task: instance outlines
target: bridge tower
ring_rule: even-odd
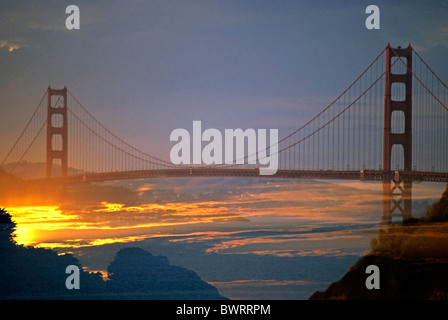
[[[67,140],[68,136],[67,109],[67,88],[59,89],[54,89],[48,86],[47,93],[47,124],[46,159],[47,163],[46,170],[46,174],[47,178],[51,178],[58,171],[58,175],[67,176],[68,172],[68,149]],[[55,170],[60,168],[61,171]]]
[[[412,170],[412,56],[413,50],[410,44],[407,48],[392,48],[389,44],[386,48],[385,92],[384,101],[384,122],[383,145],[383,214],[382,221],[385,225],[391,223],[393,217],[400,217],[404,220],[412,216],[412,181],[403,180],[399,171],[393,172],[391,167],[392,151],[395,145],[402,148],[404,163],[404,171],[408,172]],[[406,72],[402,73],[392,73],[392,60],[400,60],[394,62],[398,66],[402,65],[402,61],[406,63]],[[398,119],[403,119],[404,127],[398,125],[394,128],[391,120],[395,112]],[[404,87],[404,95],[402,89],[401,96],[397,100],[397,96],[392,89],[394,84],[398,86]]]

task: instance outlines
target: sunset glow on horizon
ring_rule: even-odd
[[[275,255],[295,251],[290,247],[281,247],[281,244],[294,243],[298,241],[322,240],[331,236],[341,241],[356,240],[352,235],[329,233],[323,238],[287,234],[281,237],[243,238],[233,238],[234,234],[243,230],[281,230],[285,232],[290,229],[296,232],[306,230],[311,222],[315,225],[328,222],[347,224],[374,221],[380,222],[381,201],[378,184],[365,184],[358,187],[358,183],[330,184],[326,183],[308,184],[303,185],[280,181],[273,185],[264,183],[243,187],[240,194],[234,195],[225,194],[214,199],[205,201],[181,200],[177,202],[145,203],[129,205],[104,201],[96,205],[91,204],[80,207],[40,206],[12,206],[7,208],[17,225],[15,241],[19,244],[51,248],[76,248],[116,243],[129,243],[156,237],[178,237],[171,241],[198,241],[213,237],[222,241],[207,250],[211,252],[224,252],[230,248],[250,247],[256,244],[275,244]],[[357,188],[366,187],[361,195],[353,192],[353,187]],[[266,253],[257,247],[253,252]]]
[[[225,252],[232,248],[237,249],[254,247],[250,252],[264,254],[269,251],[261,250],[257,244],[273,246],[272,253],[276,255],[287,255],[294,251],[291,247],[301,241],[322,240],[330,235],[320,238],[314,233],[314,238],[297,234],[307,230],[312,220],[318,226],[321,222],[344,223],[358,223],[359,218],[353,216],[354,212],[374,212],[378,197],[375,191],[367,191],[360,197],[349,193],[350,188],[336,187],[330,184],[308,184],[304,185],[278,181],[276,184],[264,183],[241,187],[241,194],[224,194],[209,200],[197,201],[180,199],[176,202],[172,202],[128,204],[103,201],[97,205],[71,206],[12,206],[7,208],[17,225],[15,240],[19,245],[66,249],[105,245],[105,244],[137,242],[156,237],[172,237],[172,241],[204,241],[212,239],[220,240],[206,251],[211,252]],[[237,234],[245,230],[247,233],[251,230],[287,232],[284,236],[265,236],[245,239]],[[331,236],[342,241],[346,235],[336,233]]]

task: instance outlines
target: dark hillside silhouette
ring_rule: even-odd
[[[106,282],[111,292],[123,292],[125,299],[127,294],[133,299],[210,299],[216,300],[223,298],[214,287],[200,279],[198,275],[192,271],[181,267],[170,265],[167,258],[163,256],[154,256],[150,253],[140,248],[134,247],[119,250],[114,260],[108,267],[108,273],[110,281]]]
[[[58,255],[58,253],[52,250],[40,248],[26,247],[18,245],[14,242],[13,238],[16,225],[11,219],[10,214],[4,209],[0,209],[0,228],[1,232],[0,241],[0,299],[70,299],[79,298],[86,299],[90,294],[102,292],[103,285],[103,281],[100,274],[90,273],[83,271],[79,261],[71,255]],[[68,276],[65,272],[67,266],[76,264],[80,269],[80,280],[84,290],[68,290],[65,286],[65,281]]]
[[[138,248],[121,249],[109,268],[110,281],[104,281],[100,273],[91,273],[84,271],[78,260],[70,254],[60,255],[55,251],[48,249],[21,246],[16,244],[13,239],[16,225],[7,211],[0,208],[0,299],[146,299],[224,299],[214,287],[203,281],[192,271],[183,268],[169,265],[167,258],[162,256],[154,257],[150,253]],[[68,265],[77,265],[80,270],[80,289],[67,289],[65,283],[70,274],[64,273]]]
[[[448,185],[440,199],[427,209],[424,219],[413,219],[412,223],[390,226],[387,231],[381,230],[377,239],[372,240],[372,251],[363,257],[348,270],[341,280],[333,283],[323,292],[317,291],[309,299],[314,300],[335,299],[339,300],[354,299],[369,300],[373,299],[394,300],[448,300],[448,223]],[[366,276],[366,268],[370,265],[377,265],[380,271],[380,290],[368,290],[364,283]]]
[[[435,222],[448,221],[448,185],[447,183],[446,189],[439,200],[425,210],[425,219],[428,221]]]

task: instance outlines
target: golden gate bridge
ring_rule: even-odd
[[[412,183],[416,181],[448,182],[448,87],[409,44],[407,48],[393,48],[389,44],[343,92],[311,119],[277,142],[278,170],[274,175],[263,177],[276,178],[353,180],[383,182],[383,222],[388,223],[396,216],[406,219],[412,216]],[[233,164],[195,165],[177,165],[135,148],[108,129],[66,88],[56,89],[48,87],[26,126],[1,163],[12,174],[32,155],[33,162],[38,158],[46,162],[46,175],[39,180],[68,183],[93,182],[111,180],[174,177],[224,176],[259,177],[259,167],[247,163],[248,154],[244,159],[236,159]]]

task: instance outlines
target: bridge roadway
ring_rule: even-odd
[[[350,180],[373,181],[383,181],[384,176],[385,178],[405,181],[426,182],[448,182],[448,173],[432,172],[406,171],[399,171],[385,172],[378,170],[348,171],[318,170],[283,170],[279,169],[274,175],[260,175],[258,168],[249,169],[243,168],[222,168],[200,167],[193,167],[189,168],[145,170],[79,174],[65,177],[59,177],[35,179],[28,181],[41,182],[70,183],[93,182],[99,182],[113,180],[127,180],[157,178],[184,177],[249,177],[270,178],[293,179],[330,180]]]

